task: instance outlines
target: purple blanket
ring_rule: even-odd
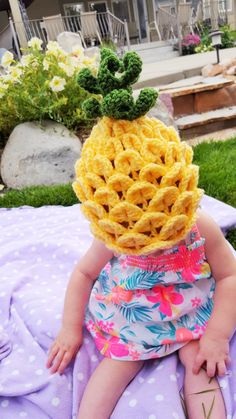
[[[75,264],[88,247],[91,241],[88,224],[81,214],[79,204],[71,207],[43,207],[36,209],[29,207],[8,210],[0,208],[0,376],[0,419],[9,419],[26,418],[31,419],[67,419],[76,418],[79,403],[87,381],[89,377],[101,358],[89,334],[85,331],[84,343],[75,360],[67,369],[64,375],[51,375],[45,367],[47,351],[59,329],[62,313],[64,294],[69,276]],[[184,418],[180,395],[183,377],[182,367],[178,362],[177,356],[174,354],[161,360],[147,361],[144,367],[123,394],[114,411],[111,418],[118,419],[125,417],[139,419],[171,418],[178,419]],[[223,390],[228,414],[227,419],[236,419],[236,358],[236,336],[231,340],[231,351],[232,363],[228,375],[219,381]],[[236,210],[209,197],[204,197],[202,207],[212,215],[224,230],[236,225]]]

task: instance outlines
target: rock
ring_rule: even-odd
[[[78,137],[73,134],[61,124],[51,121],[45,121],[42,127],[38,123],[32,122],[24,123],[17,126],[11,134],[4,149],[1,160],[1,175],[3,182],[10,188],[14,188],[19,189],[27,186],[38,185],[49,185],[72,182],[74,175],[74,164],[80,155],[81,149],[81,143]]]
[[[231,59],[233,58],[229,59],[225,59],[220,61],[220,64],[226,68],[227,69],[231,67],[236,65],[236,58]]]
[[[201,113],[215,110],[221,108],[227,108],[235,106],[236,100],[236,83],[228,86],[222,87],[218,89],[213,90],[204,92],[196,93],[195,98],[194,104],[194,108],[196,113]]]
[[[83,49],[83,46],[81,38],[79,34],[71,32],[65,32],[67,31],[60,33],[57,37],[57,41],[61,48],[68,53],[71,53],[74,47],[82,47]]]
[[[64,32],[60,33],[57,37],[57,41],[61,48],[68,53],[71,53],[75,47],[82,47],[83,49],[83,42],[79,34],[78,33],[68,32]],[[100,51],[99,47],[94,46],[96,47],[92,47],[86,48],[84,50],[84,54],[89,57],[93,57],[95,54],[99,56]]]
[[[155,106],[148,112],[148,116],[150,117],[154,117],[160,120],[168,126],[173,126],[177,129],[172,113],[170,113],[166,105],[162,99],[160,98],[162,97],[158,98]]]
[[[236,75],[236,65],[235,65],[231,67],[226,71],[226,73],[224,74],[231,75]]]
[[[202,76],[205,77],[212,77],[222,73],[226,70],[226,67],[220,64],[209,64],[204,67],[203,66],[202,72]]]

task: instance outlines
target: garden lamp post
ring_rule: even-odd
[[[210,36],[212,40],[212,46],[216,49],[217,59],[217,64],[218,64],[220,60],[219,57],[219,49],[222,44],[221,37],[223,33],[224,32],[217,30],[215,30],[210,33]]]

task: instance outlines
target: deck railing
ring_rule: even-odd
[[[20,30],[24,32],[26,39],[29,40],[33,37],[39,37],[45,46],[49,40],[57,40],[57,36],[62,32],[67,31],[80,34],[83,46],[86,47],[93,45],[98,41],[110,41],[115,44],[119,51],[122,51],[125,46],[130,47],[129,32],[127,22],[121,20],[115,16],[108,10],[102,13],[97,13],[96,18],[96,23],[98,34],[98,39],[94,36],[89,37],[86,32],[86,40],[83,35],[83,26],[80,14],[71,16],[64,16],[58,15],[43,19],[39,19],[27,20],[27,21],[22,28],[22,23],[17,22],[13,22],[12,30],[16,32]]]

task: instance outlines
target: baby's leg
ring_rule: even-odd
[[[179,350],[179,356],[181,361],[185,368],[184,393],[185,401],[189,419],[202,419],[206,418],[213,419],[226,419],[226,414],[225,407],[223,398],[219,384],[216,378],[209,378],[205,370],[201,369],[197,375],[192,372],[193,365],[198,349],[199,341],[191,341]]]
[[[144,362],[142,361],[120,361],[104,358],[98,366],[92,375],[85,390],[80,406],[79,411],[78,419],[105,419],[109,418],[118,400],[129,383],[136,375],[142,367]]]

